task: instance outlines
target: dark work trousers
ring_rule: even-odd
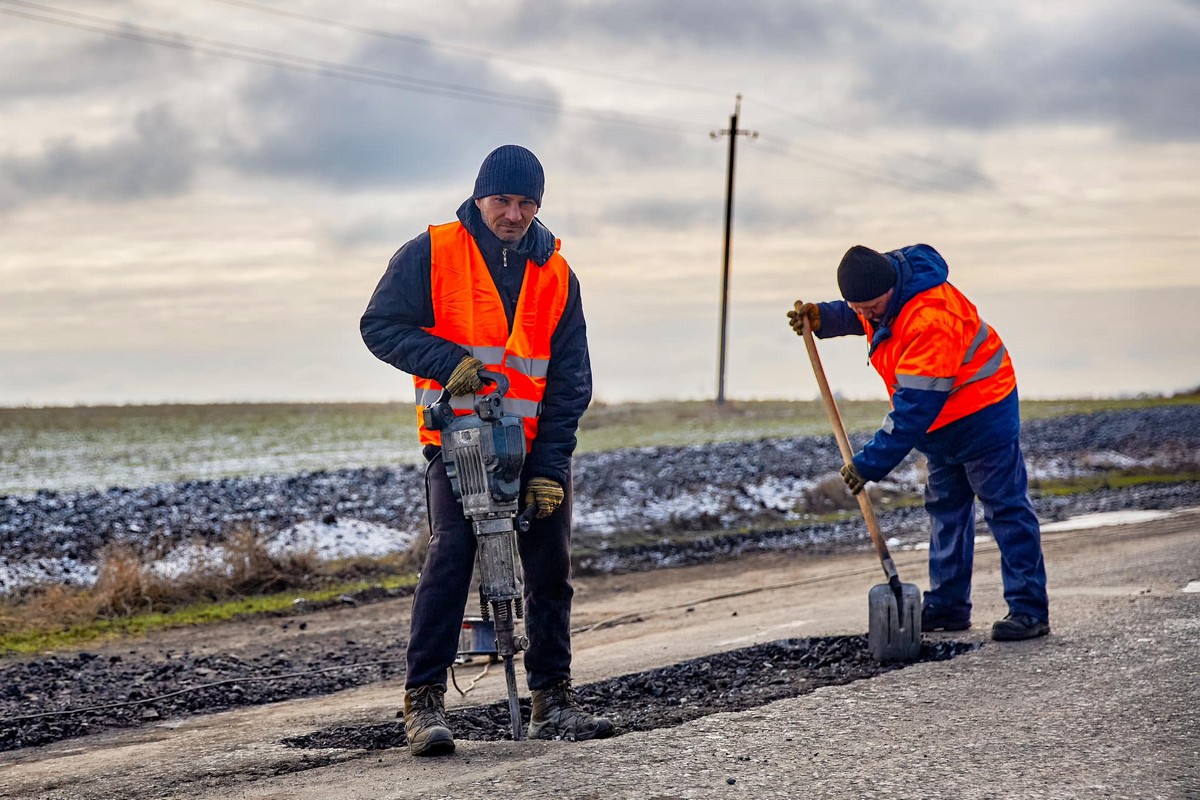
[[[429,496],[432,536],[414,597],[407,657],[406,688],[447,683],[447,671],[456,658],[462,621],[467,604],[476,553],[476,541],[471,523],[464,517],[460,504],[455,498],[440,455],[428,465]],[[571,677],[570,616],[573,593],[570,556],[572,493],[568,477],[563,504],[546,519],[534,519],[527,533],[518,533],[518,550],[524,573],[525,631],[530,643],[523,656],[529,689],[545,689]],[[470,598],[477,614],[478,595]],[[528,476],[522,475],[522,499]]]
[[[987,524],[1000,551],[1004,595],[1010,613],[1027,615],[1048,622],[1047,580],[1040,540],[1040,527],[1029,496],[1026,467],[1019,441],[1015,440],[963,463],[951,463],[928,456],[929,475],[925,491],[925,506],[932,520],[929,562],[930,589],[925,596],[925,603],[947,616],[969,616],[975,533],[975,498],[979,497]]]

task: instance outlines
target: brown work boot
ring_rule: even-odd
[[[404,720],[406,736],[410,750],[414,756],[436,756],[451,753],[455,748],[454,740],[445,718],[444,697],[446,686],[441,684],[432,684],[409,689],[404,694]]]
[[[612,735],[614,728],[608,719],[587,713],[577,701],[569,678],[548,689],[532,691],[532,713],[527,735],[529,739],[557,739],[576,741],[604,738]]]

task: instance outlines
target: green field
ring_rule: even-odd
[[[88,487],[130,486],[244,475],[273,474],[419,462],[413,407],[406,404],[258,404],[0,408],[0,495]],[[580,451],[825,434],[830,431],[821,404],[816,401],[730,401],[719,409],[710,400],[617,405],[593,404],[581,422]],[[1025,419],[1139,406],[1200,402],[1200,395],[1194,393],[1168,398],[1022,401]],[[869,431],[879,424],[887,408],[883,401],[844,401],[839,405],[848,430]]]

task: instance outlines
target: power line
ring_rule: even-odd
[[[702,125],[659,116],[564,106],[558,101],[411,76],[142,26],[21,0],[0,0],[4,4],[30,9],[38,13],[0,6],[0,13],[29,20],[141,43],[173,48],[273,68],[394,89],[523,110],[588,119],[598,123],[689,134],[697,133]],[[766,136],[763,148],[767,153],[791,158],[820,168],[912,191],[938,192],[979,202],[984,199],[959,187],[889,169],[873,168],[826,150],[800,145],[775,136]],[[267,7],[244,0],[216,0],[225,3],[249,7],[390,38],[492,58],[498,55],[483,50],[432,43],[413,37]],[[838,136],[844,136],[870,143],[869,139],[808,118],[761,100],[759,104]],[[696,92],[697,87],[622,76],[537,62],[543,65],[586,72],[612,80],[622,80]],[[1196,241],[1199,236],[1182,234],[1132,234],[1097,223],[1090,224],[1130,238],[1153,238],[1161,240]],[[906,156],[992,183],[982,173],[913,154]],[[1077,198],[1067,198],[1065,205],[1078,206]],[[1007,210],[1025,213],[1025,209],[1012,205]]]
[[[803,146],[774,135],[763,135],[762,139],[768,145],[764,149],[768,152],[808,163],[833,171],[870,181],[887,183],[905,189],[965,196],[965,192],[959,188],[919,178],[893,170],[873,169],[827,150],[823,150],[809,146]]]
[[[748,101],[758,104],[776,113],[799,121],[809,126],[844,138],[853,139],[877,149],[878,144],[865,135],[823,122],[763,100],[747,97]],[[958,173],[974,181],[993,182],[990,177],[975,169],[949,163],[932,157],[917,153],[903,153],[893,150],[893,154],[904,158],[918,160],[945,171]]]
[[[860,133],[814,119],[761,99],[747,98],[749,102],[755,103],[776,113],[799,121],[811,127],[845,138],[855,140],[879,152],[911,161],[920,161],[947,173],[956,173],[974,182],[1018,190],[1025,193],[1049,198],[1071,206],[1085,205],[1098,209],[1104,209],[1101,205],[1075,195],[1066,195],[1014,182],[1011,178],[997,179],[978,169],[949,162],[919,153],[880,148],[876,141]],[[951,191],[960,191],[961,187],[949,186],[945,184],[920,178],[911,178],[907,179],[938,184]],[[1195,240],[1193,236],[1164,235],[1164,239],[1181,238],[1185,240]]]
[[[507,52],[502,53],[485,49],[430,40],[423,37],[355,24],[286,9],[282,9],[244,0],[212,0],[218,3],[255,10],[260,12],[303,21],[426,48],[473,56],[493,61],[498,60],[511,61],[551,69],[571,72],[611,81],[664,88],[716,96],[727,97],[730,92],[712,88],[637,76],[621,75],[580,66],[550,62]]]
[[[100,17],[19,0],[0,0],[0,2],[30,8],[42,13],[56,14],[74,19],[58,19],[0,6],[0,13],[35,21],[147,44],[152,44],[265,66],[395,89],[495,105],[514,107],[531,111],[580,117],[603,123],[682,133],[696,132],[677,120],[641,114],[611,112],[594,109],[566,107],[555,101],[389,72],[249,46],[143,26],[135,26]]]
[[[1098,222],[1064,220],[1060,214],[1071,207],[1066,203],[1054,209],[1032,212],[1016,203],[996,198],[989,198],[960,188],[921,179],[892,170],[882,170],[866,168],[850,160],[827,151],[799,145],[774,136],[762,136],[764,145],[758,149],[769,155],[788,158],[815,166],[819,168],[876,183],[884,183],[909,191],[944,194],[987,207],[1025,215],[1032,221],[1044,223],[1072,224],[1133,240],[1144,239],[1182,241],[1198,241],[1200,236],[1185,234],[1163,234],[1134,232]],[[1058,220],[1051,217],[1058,213]]]

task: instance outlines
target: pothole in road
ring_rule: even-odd
[[[579,701],[590,711],[610,718],[620,734],[671,727],[715,713],[743,711],[782,699],[799,696],[824,686],[846,684],[907,666],[902,664],[882,665],[870,658],[866,635],[783,640],[719,653],[660,668],[576,687]],[[406,746],[402,721],[377,725],[332,727],[282,741],[286,746],[312,749],[339,748],[377,750]],[[512,739],[506,700],[489,705],[450,710],[446,717],[457,739],[491,741]],[[935,642],[923,641],[917,662],[946,660],[974,649],[975,645],[956,641]],[[529,699],[521,700],[523,719],[529,721]]]

